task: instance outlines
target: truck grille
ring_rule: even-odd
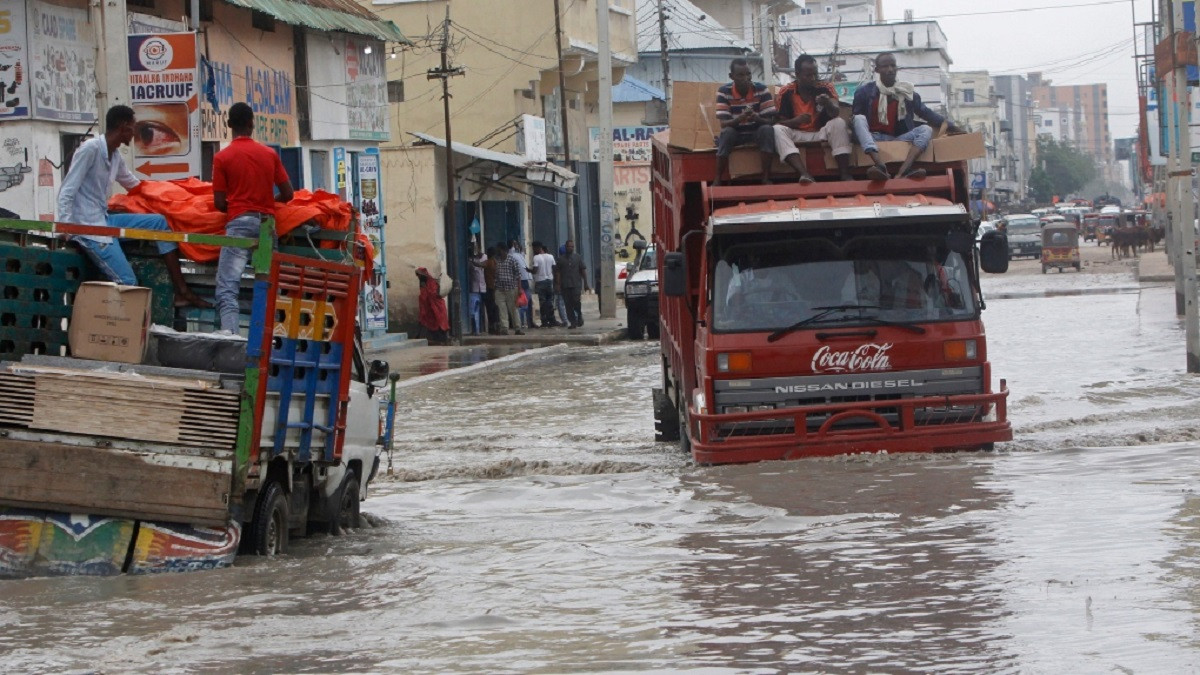
[[[945,397],[978,394],[983,390],[982,367],[961,368],[879,373],[813,376],[808,377],[720,380],[715,383],[715,414],[732,416],[754,412],[753,419],[733,420],[713,425],[714,440],[736,437],[794,434],[797,416],[793,413],[806,409],[804,427],[815,432],[840,412],[839,406],[869,411],[893,426],[901,426],[904,408],[911,409],[912,423],[921,426],[965,423],[982,419],[988,407],[977,405],[954,405]],[[829,431],[853,431],[857,429],[874,429],[880,425],[872,418],[856,415],[833,421]],[[901,402],[916,399],[940,399],[936,404],[909,405]],[[763,412],[773,409],[788,413],[778,418],[767,418]]]

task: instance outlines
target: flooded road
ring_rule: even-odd
[[[1127,273],[989,278],[986,320],[994,374],[1008,379],[1016,440],[995,452],[908,456],[880,455],[721,467],[696,467],[671,444],[653,444],[649,389],[658,382],[657,347],[646,343],[549,351],[404,387],[393,475],[380,478],[364,508],[375,525],[345,537],[296,540],[293,554],[274,560],[241,558],[233,569],[162,577],[36,579],[0,584],[0,662],[6,672],[156,672],[234,671],[515,672],[709,670],[713,672],[879,671],[996,672],[1187,672],[1200,668],[1199,556],[1200,382],[1183,374],[1183,336],[1170,287],[1139,287]]]

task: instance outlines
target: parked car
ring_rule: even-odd
[[[625,303],[627,311],[628,334],[630,339],[641,339],[644,332],[650,339],[659,339],[659,296],[657,262],[654,245],[643,249],[639,257],[637,269],[632,272],[626,284]]]
[[[630,267],[633,263],[621,260],[615,261],[615,291],[618,296],[623,296],[625,292],[625,288],[630,271]]]

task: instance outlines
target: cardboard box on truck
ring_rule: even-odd
[[[670,145],[683,149],[700,151],[715,149],[715,139],[721,129],[716,117],[716,99],[717,89],[725,83],[676,81],[672,83],[672,90],[670,118]]]
[[[151,320],[151,288],[119,285],[112,282],[86,282],[81,284],[75,298],[68,333],[68,341],[72,355],[77,358],[134,363],[141,363],[145,354]]]
[[[982,133],[976,132],[963,134],[940,136],[934,139],[931,145],[936,162],[953,162],[985,157],[986,149]]]

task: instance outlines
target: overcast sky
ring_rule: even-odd
[[[1031,0],[991,0],[987,2],[965,2],[961,0],[883,0],[883,18],[888,21],[903,21],[905,9],[913,10],[914,20],[936,19],[948,39],[952,70],[987,70],[994,74],[1023,74],[1038,70],[1055,85],[1069,85],[1103,83],[1108,85],[1109,125],[1113,139],[1136,135],[1137,83],[1133,57],[1133,5],[1137,8],[1139,22],[1148,21],[1154,0]]]

